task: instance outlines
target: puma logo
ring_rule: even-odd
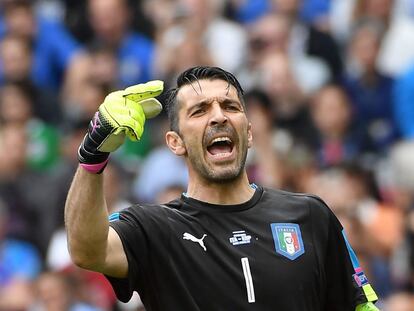
[[[97,111],[94,116],[92,125],[92,135],[96,130],[96,129],[100,128],[100,124],[98,124],[99,116],[99,112]]]
[[[205,252],[206,250],[206,248],[204,244],[203,240],[207,235],[205,234],[199,239],[193,236],[193,235],[186,232],[183,235],[183,239],[186,240],[190,240],[190,241],[198,243],[204,250]]]

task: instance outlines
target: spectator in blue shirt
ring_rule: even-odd
[[[6,34],[2,39],[0,43],[0,54],[1,74],[0,86],[4,86],[8,84],[17,84],[22,86],[31,93],[30,97],[33,104],[33,112],[35,116],[49,123],[58,124],[61,120],[61,114],[60,107],[56,92],[53,89],[37,85],[36,80],[32,76],[32,66],[34,57],[30,42],[24,37],[11,34]]]
[[[66,29],[60,24],[55,22],[49,21],[35,15],[32,5],[32,1],[24,0],[7,0],[4,4],[4,32],[2,37],[7,33],[26,38],[32,43],[33,55],[33,59],[31,73],[32,80],[38,86],[58,90],[64,78],[65,71],[79,50],[79,46]],[[3,75],[3,70],[0,66],[0,79]]]
[[[361,160],[360,157],[363,153],[368,152],[372,149],[370,140],[352,123],[352,117],[351,104],[345,92],[340,86],[331,84],[324,87],[315,95],[311,106],[312,110],[311,112],[313,121],[317,131],[316,139],[314,141],[313,149],[317,156],[318,163],[320,167],[328,167]]]
[[[105,45],[112,47],[115,51],[118,60],[119,68],[118,85],[122,87],[146,81],[152,79],[152,66],[154,51],[154,44],[150,39],[141,34],[132,31],[130,26],[131,22],[130,10],[126,0],[89,0],[88,5],[89,20],[94,34],[94,40],[102,42]]]
[[[360,21],[356,26],[351,39],[347,74],[344,75],[343,84],[352,101],[355,120],[372,140],[377,151],[386,150],[391,143],[393,143],[398,136],[397,129],[393,115],[393,103],[392,90],[394,82],[392,78],[382,73],[376,65],[384,27],[379,21],[369,19]]]

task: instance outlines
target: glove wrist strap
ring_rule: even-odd
[[[78,150],[78,158],[81,167],[91,173],[98,174],[102,173],[106,166],[108,161],[109,152],[105,152],[99,151],[99,147],[103,140],[110,134],[110,130],[103,125],[101,120],[99,111],[97,111],[89,124],[88,131],[83,140]]]
[[[80,163],[80,166],[87,171],[94,174],[101,174],[105,168],[107,164],[109,159],[106,159],[105,161],[101,163],[93,164]]]

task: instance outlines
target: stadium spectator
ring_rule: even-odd
[[[247,164],[249,177],[252,182],[275,188],[280,188],[284,183],[284,172],[286,168],[283,165],[280,158],[281,148],[286,149],[286,147],[281,145],[282,139],[279,140],[278,131],[273,128],[272,108],[270,98],[263,91],[255,89],[250,91],[245,94],[245,101],[248,113],[249,121],[257,125],[252,130],[252,134],[255,140],[255,145],[249,150]]]
[[[50,170],[56,165],[59,159],[59,135],[57,129],[53,126],[36,117],[33,112],[36,110],[36,102],[34,101],[36,94],[30,84],[20,83],[16,82],[6,84],[0,88],[0,122],[7,125],[11,124],[25,129],[28,137],[27,159],[27,163],[30,168],[36,170]]]
[[[77,59],[73,66],[68,69],[67,78],[61,92],[63,104],[65,108],[70,110],[72,103],[76,106],[81,99],[79,98],[79,93],[82,93],[83,84],[90,84],[101,85],[109,90],[115,88],[118,83],[118,65],[114,49],[108,46],[100,44],[94,44],[87,48]],[[69,116],[71,116],[70,111],[69,112]]]
[[[307,94],[312,93],[332,78],[328,66],[320,59],[297,51],[297,47],[293,45],[290,39],[294,28],[293,28],[288,16],[278,13],[270,13],[263,16],[249,26],[249,51],[248,64],[242,78],[247,87],[259,84],[258,79],[266,69],[264,68],[258,68],[261,61],[277,53],[284,53],[289,59],[289,63],[297,81],[303,91]]]
[[[385,30],[384,38],[379,52],[378,61],[378,68],[384,73],[393,77],[400,75],[414,59],[414,29],[414,19],[409,15],[410,9],[409,5],[402,3],[405,0],[364,0],[358,1],[354,0],[352,1],[333,1],[331,24],[333,32],[339,40],[346,44],[350,36],[350,32],[355,24],[361,20],[367,18],[376,20],[380,23],[382,23]],[[406,7],[406,10],[398,9]]]
[[[0,57],[1,55],[2,82],[7,81],[22,81],[26,80],[31,79],[30,74],[31,69],[32,65],[32,57],[33,59],[32,51],[30,45],[30,41],[21,36],[10,34],[6,35],[1,39]]]
[[[304,143],[313,138],[313,125],[309,113],[308,100],[300,86],[292,69],[292,62],[285,53],[275,53],[262,60],[261,64],[262,76],[262,80],[260,84],[263,89],[270,97],[272,105],[273,126],[285,131],[296,143]]]
[[[25,310],[32,311],[102,311],[103,309],[98,308],[86,302],[79,301],[76,296],[77,288],[82,284],[73,284],[69,278],[63,274],[50,272],[45,272],[40,276],[36,282],[35,291],[36,289],[36,301],[28,308]]]
[[[330,166],[352,161],[359,160],[358,157],[363,153],[372,149],[370,142],[360,130],[352,124],[352,110],[350,101],[343,89],[339,86],[329,85],[320,90],[315,96],[312,102],[312,118],[317,131],[317,135],[314,141],[313,149],[316,153],[319,164],[323,167]]]
[[[132,24],[132,9],[128,0],[110,0],[98,1],[92,0],[85,3],[76,3],[78,10],[85,9],[78,14],[86,14],[88,22],[84,27],[83,32],[90,30],[90,34],[84,34],[88,39],[85,43],[86,48],[69,69],[66,83],[63,90],[64,103],[79,101],[77,95],[85,81],[92,79],[95,83],[103,85],[110,89],[123,88],[150,78],[153,74],[154,45],[151,39],[140,33],[134,31]]]
[[[197,64],[214,65],[214,62],[212,56],[202,38],[198,32],[191,29],[188,29],[181,34],[180,39],[172,38],[163,40],[159,43],[160,47],[158,51],[155,69],[156,73],[162,77],[167,84],[172,84],[172,82],[176,77],[177,73],[189,67]],[[170,36],[167,33],[166,36]]]
[[[0,197],[5,203],[9,213],[8,230],[7,234],[11,237],[18,238],[33,243],[38,249],[43,257],[51,234],[56,227],[59,208],[57,204],[57,190],[50,175],[44,172],[34,171],[27,166],[27,158],[28,138],[26,129],[20,125],[12,124],[1,126],[0,137],[0,146],[3,151],[0,156]]]
[[[405,71],[406,67],[410,65],[414,59],[414,22],[413,18],[402,14],[397,15],[395,11],[397,0],[383,0],[379,3],[373,0],[358,1],[364,7],[365,4],[365,16],[375,16],[384,22],[387,28],[380,51],[378,62],[379,68],[385,73],[393,77],[400,75],[401,73]]]
[[[111,89],[107,86],[94,79],[89,75],[76,77],[72,82],[70,86],[66,84],[66,88],[62,96],[62,108],[65,118],[64,122],[69,123],[83,118],[92,114],[94,110],[98,107],[100,102],[105,98],[106,91]]]
[[[33,293],[31,287],[31,282],[37,277],[41,270],[42,266],[41,258],[38,252],[34,246],[26,241],[8,237],[6,235],[9,222],[8,212],[4,202],[0,202],[0,309],[14,311],[27,310],[33,298]]]
[[[202,0],[181,0],[176,2],[176,5],[172,12],[175,22],[168,27],[160,36],[158,44],[160,48],[158,52],[161,60],[161,66],[158,68],[163,76],[162,60],[169,59],[177,60],[171,52],[183,45],[182,48],[197,48],[193,51],[181,51],[182,57],[186,57],[190,53],[194,53],[201,52],[198,61],[204,64],[213,64],[235,72],[240,71],[243,67],[246,59],[247,35],[244,29],[239,25],[223,17],[223,2],[216,0],[212,1]],[[180,59],[184,65],[189,65],[185,59]],[[192,61],[196,61],[195,55],[192,55]],[[203,47],[206,51],[199,50]],[[179,67],[174,69],[181,70]],[[174,74],[178,75],[179,71]]]
[[[289,40],[289,44],[293,47],[290,49],[298,54],[304,54],[317,57],[325,62],[329,68],[333,79],[340,77],[342,73],[343,67],[342,60],[337,43],[334,40],[329,33],[319,30],[315,26],[303,22],[300,18],[299,12],[304,0],[272,0],[272,7],[273,10],[288,17],[292,25],[292,29]]]
[[[57,99],[56,93],[48,87],[40,86],[36,86],[32,79],[31,73],[33,61],[33,57],[30,40],[29,41],[23,37],[11,34],[6,34],[2,39],[0,43],[0,86],[9,83],[14,83],[22,85],[26,89],[30,90],[31,94],[31,99],[34,105],[33,112],[39,118],[47,122],[57,124],[62,120],[61,112],[61,108]]]
[[[388,147],[393,143],[398,136],[398,131],[394,115],[394,104],[392,92],[394,82],[392,78],[382,73],[377,65],[378,53],[381,45],[384,27],[374,20],[363,20],[356,25],[349,44],[349,55],[347,73],[344,75],[343,82],[345,89],[350,97],[353,108],[353,117],[355,122],[372,140],[375,148],[380,153],[386,152]]]
[[[145,81],[152,78],[152,73],[154,53],[154,46],[153,41],[142,34],[133,31],[131,24],[131,10],[127,0],[88,0],[88,17],[93,33],[93,38],[92,40],[112,48],[115,52],[119,70],[118,74],[117,87],[124,87],[141,82]]]
[[[36,16],[32,6],[32,1],[24,0],[5,0],[3,3],[4,15],[5,33],[23,37],[32,42],[33,50],[33,57],[31,73],[32,80],[34,84],[40,87],[49,88],[58,91],[60,86],[64,79],[65,71],[74,59],[79,50],[79,46],[72,37],[61,24],[44,19]]]

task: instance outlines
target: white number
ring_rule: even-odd
[[[248,302],[250,303],[254,303],[255,301],[255,295],[253,282],[251,273],[250,268],[249,261],[247,257],[243,257],[242,259],[241,257],[241,262],[244,275],[246,284],[247,294]]]

